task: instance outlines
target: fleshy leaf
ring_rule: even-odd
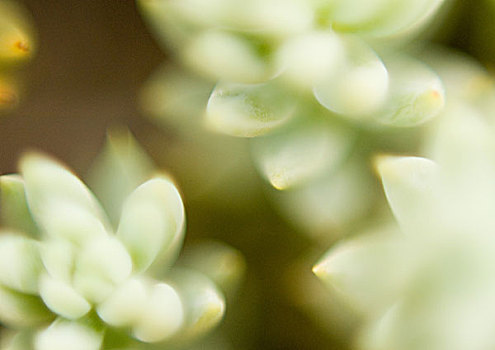
[[[47,328],[36,335],[34,343],[35,350],[65,350],[69,349],[74,350],[100,350],[103,338],[103,333],[96,330],[80,322],[61,320],[62,319],[56,321]]]
[[[276,202],[290,222],[306,234],[315,237],[323,236],[328,237],[329,232],[337,233],[351,223],[355,222],[364,216],[372,205],[374,196],[373,189],[373,184],[367,170],[359,160],[347,162],[339,169],[325,177],[288,191],[278,191],[274,194]]]
[[[38,296],[23,294],[2,286],[0,286],[0,321],[4,324],[12,327],[21,328],[32,327],[40,325],[49,321],[55,316],[48,310],[43,302]]]
[[[34,222],[28,207],[26,198],[24,182],[20,176],[16,175],[5,175],[0,177],[0,217],[3,227],[30,234],[34,236],[38,236],[38,228]]]
[[[37,294],[38,290],[38,278],[43,266],[40,258],[38,242],[34,240],[13,234],[5,233],[0,234],[0,284],[19,292],[30,294]]]
[[[282,190],[305,183],[309,180],[318,176],[325,172],[331,172],[343,159],[349,150],[353,138],[346,129],[317,122],[297,123],[265,137],[252,139],[253,153],[259,169],[263,175],[275,188]]]
[[[296,86],[307,88],[311,88],[314,84],[319,82],[325,77],[331,76],[342,63],[344,56],[344,47],[336,33],[329,31],[324,32],[312,32],[308,34],[297,36],[283,44],[277,53],[277,63],[283,72],[283,78]]]
[[[194,38],[185,50],[183,59],[187,64],[198,72],[216,80],[224,80],[239,83],[253,84],[262,82],[268,80],[273,74],[268,54],[269,49],[264,46],[268,45],[262,42],[258,43],[236,35],[221,31],[209,30],[201,33]]]
[[[146,270],[160,254],[169,257],[175,257],[183,239],[184,217],[184,209],[180,195],[172,182],[164,178],[154,178],[141,185],[129,196],[124,205],[121,219],[117,234],[128,250],[132,258],[136,273]]]
[[[217,131],[233,136],[248,137],[252,137],[265,134],[281,125],[291,118],[295,111],[295,104],[293,99],[281,93],[279,89],[271,83],[255,85],[229,84],[219,84],[212,93],[208,102],[206,114],[206,121],[209,127]]]
[[[75,246],[68,241],[56,239],[41,241],[40,250],[41,257],[44,267],[49,275],[55,278],[60,279],[68,283],[71,281],[74,268],[75,250]]]
[[[438,180],[439,168],[433,161],[425,158],[413,157],[383,156],[376,159],[375,165],[382,179],[384,189],[390,206],[396,218],[405,232],[414,232],[423,231],[419,228],[426,226],[424,224],[431,225],[435,222],[435,213],[432,201],[435,197],[435,186]]]
[[[370,47],[356,38],[350,37],[343,37],[346,52],[344,62],[334,74],[330,74],[316,84],[314,88],[314,94],[319,103],[331,111],[347,116],[361,118],[370,115],[380,109],[385,101],[388,93],[389,81],[387,70],[381,60]]]
[[[25,182],[27,198],[29,207],[37,223],[43,226],[45,218],[50,218],[53,213],[44,212],[51,207],[48,204],[59,200],[79,206],[95,216],[103,223],[107,223],[103,210],[93,195],[88,189],[75,175],[62,165],[49,157],[36,153],[30,153],[23,156],[20,162],[20,169]]]
[[[104,207],[113,224],[117,225],[125,198],[140,184],[147,180],[150,176],[154,168],[152,161],[146,153],[138,144],[132,135],[127,129],[122,130],[115,130],[108,133],[107,140],[103,151],[96,160],[91,169],[89,182],[92,186],[92,188]]]
[[[48,201],[43,208],[43,210],[38,217],[39,221],[43,224],[43,229],[47,237],[54,239],[63,240],[70,242],[77,245],[81,245],[88,241],[97,237],[103,237],[107,235],[106,230],[101,221],[92,213],[78,203],[66,198],[60,200],[53,198]]]
[[[169,278],[169,282],[176,287],[185,305],[185,319],[183,329],[180,335],[182,341],[190,340],[202,335],[212,329],[222,320],[225,310],[225,303],[224,296],[210,279],[200,273],[187,269],[177,268]]]
[[[40,295],[47,307],[55,313],[67,319],[77,319],[88,313],[91,308],[91,306],[86,299],[82,296],[70,285],[62,280],[59,280],[48,275],[44,275],[40,280]]]
[[[344,242],[330,249],[318,263],[314,266],[313,271],[324,283],[342,293],[348,299],[351,304],[359,310],[364,310],[372,313],[381,312],[387,308],[394,299],[398,296],[407,276],[408,261],[407,256],[399,243],[400,235],[396,236],[385,231],[372,234],[366,234],[359,238]]]
[[[118,286],[113,293],[100,304],[97,306],[97,312],[100,318],[110,325],[116,327],[129,327],[136,323],[139,319],[147,302],[148,292],[148,286],[142,280],[133,278]]]
[[[386,64],[390,78],[390,93],[385,106],[385,110],[376,114],[376,119],[380,122],[388,125],[404,127],[415,126],[424,123],[439,113],[443,107],[445,98],[443,86],[438,76],[429,68],[425,65],[417,61],[410,59],[398,59]]]
[[[184,307],[182,303],[181,298],[175,289],[171,286],[165,283],[158,283],[150,288],[148,297],[143,308],[139,319],[133,328],[134,336],[141,341],[149,343],[162,341],[171,337],[178,332],[183,324],[184,316]]]
[[[84,295],[88,299],[94,302],[100,302],[106,298],[112,286],[122,283],[129,277],[132,271],[132,261],[130,256],[123,244],[117,238],[110,236],[95,239],[88,243],[80,250],[75,262],[75,268],[73,274],[73,283],[76,289]]]
[[[331,18],[334,22],[334,28],[340,31],[356,32],[377,37],[382,37],[397,36],[416,29],[426,21],[439,7],[443,0],[407,0],[403,1],[385,0],[338,0],[332,5]]]

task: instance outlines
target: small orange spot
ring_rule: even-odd
[[[26,41],[20,40],[19,40],[15,42],[14,46],[19,50],[25,52],[29,52],[29,46]]]
[[[440,98],[440,94],[439,91],[435,90],[434,89],[431,93],[432,97],[436,99],[439,99]]]

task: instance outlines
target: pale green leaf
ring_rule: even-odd
[[[160,254],[175,258],[183,239],[184,217],[184,209],[180,195],[175,186],[171,181],[165,178],[153,178],[140,186],[129,196],[124,205],[117,235],[128,249],[133,261],[135,271],[145,271]]]
[[[3,227],[36,236],[39,234],[38,228],[34,222],[28,207],[26,198],[24,182],[20,176],[16,175],[4,175],[0,177],[0,219]]]
[[[248,137],[252,137],[265,134],[283,124],[293,116],[296,106],[293,98],[283,94],[278,87],[271,83],[255,85],[229,84],[225,84],[219,83],[212,93],[208,102],[206,113],[206,121],[208,126],[214,130],[233,136]]]
[[[339,126],[318,122],[296,123],[264,137],[253,139],[252,144],[253,155],[258,168],[264,177],[277,189],[284,190],[307,182],[325,173],[330,173],[335,169],[348,153],[355,137],[347,130]]]

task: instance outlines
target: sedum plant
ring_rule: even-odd
[[[176,56],[182,67],[170,67],[160,72],[161,81],[154,79],[146,89],[144,105],[151,114],[169,122],[183,134],[184,129],[196,140],[201,139],[197,124],[225,135],[247,138],[251,155],[258,172],[276,189],[285,191],[271,195],[280,210],[295,225],[312,236],[321,237],[331,231],[345,231],[350,224],[360,220],[370,212],[375,192],[374,181],[366,166],[369,153],[381,149],[401,151],[414,148],[420,135],[408,127],[421,125],[439,113],[444,106],[444,88],[437,74],[425,64],[410,55],[404,47],[431,19],[443,2],[435,0],[419,1],[313,1],[293,0],[289,1],[185,0],[138,0],[141,10],[156,35]],[[178,117],[186,109],[171,101],[186,101],[194,106],[195,124]],[[244,159],[245,151],[238,149],[239,158],[223,152],[224,166],[240,167],[229,160]],[[173,80],[178,90],[168,88]],[[211,93],[208,99],[204,93],[209,89]],[[183,73],[184,67],[194,73]],[[203,115],[204,123],[196,120]]]
[[[38,153],[31,153],[23,156],[20,162],[20,174],[0,176],[3,230],[0,236],[0,317],[3,324],[16,331],[2,343],[4,349],[42,350],[47,349],[158,349],[187,342],[210,330],[221,320],[225,307],[223,294],[212,280],[205,275],[189,268],[172,266],[182,245],[184,229],[184,209],[179,192],[169,177],[158,174],[133,189],[122,200],[120,218],[117,225],[113,225],[93,193],[67,168],[53,159]],[[131,158],[136,149],[127,143],[127,149],[118,148],[121,157],[111,157],[115,161]],[[125,161],[120,164],[129,169],[131,162]],[[129,180],[139,178],[131,173]],[[126,186],[112,184],[114,188]]]
[[[493,293],[495,284],[493,277],[493,204],[495,166],[493,132],[493,119],[491,112],[494,94],[493,83],[478,67],[454,55],[448,65],[443,66],[445,80],[456,84],[446,86],[449,98],[445,114],[439,119],[425,151],[434,161],[427,158],[406,156],[380,156],[375,163],[382,181],[389,204],[398,223],[349,240],[331,248],[314,268],[315,275],[345,296],[351,304],[364,315],[365,327],[357,342],[359,349],[385,350],[394,349],[414,350],[425,349],[451,350],[464,349],[488,350],[495,346],[495,338],[490,328],[495,316]]]

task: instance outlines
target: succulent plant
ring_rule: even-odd
[[[451,68],[444,67],[446,81],[454,79],[457,83],[451,89],[445,113],[439,120],[425,151],[434,161],[427,158],[407,156],[380,156],[375,163],[382,180],[387,198],[398,225],[350,239],[330,249],[314,268],[315,274],[346,297],[355,308],[365,315],[366,326],[358,342],[359,348],[377,350],[400,349],[460,349],[492,349],[495,343],[495,338],[489,328],[495,317],[493,290],[495,285],[493,274],[493,215],[495,184],[495,150],[493,120],[491,113],[487,113],[487,105],[492,105],[495,94],[492,84],[476,85],[483,72],[471,64],[466,64],[457,58],[451,61]]]
[[[0,263],[0,316],[2,323],[18,331],[11,343],[4,345],[5,349],[79,349],[146,348],[169,342],[184,342],[206,332],[221,320],[225,307],[223,294],[211,280],[201,273],[185,268],[171,267],[182,245],[185,217],[181,198],[174,184],[169,177],[158,174],[135,188],[124,200],[118,225],[113,226],[93,193],[68,169],[53,159],[38,153],[31,153],[23,156],[20,162],[20,174],[0,176],[3,230],[0,239],[1,258]]]
[[[360,220],[369,213],[375,190],[373,177],[366,166],[368,154],[383,149],[401,151],[414,148],[408,141],[416,134],[408,128],[425,123],[441,111],[444,104],[444,87],[436,73],[402,48],[431,19],[443,1],[431,0],[417,2],[405,1],[268,1],[138,0],[139,5],[152,30],[182,65],[179,69],[169,66],[160,80],[154,79],[147,87],[143,105],[147,111],[174,126],[182,135],[187,134],[196,141],[208,132],[198,130],[198,126],[224,134],[249,139],[250,152],[259,173],[275,188],[284,192],[271,195],[281,212],[297,227],[313,236],[324,236],[330,231],[345,231],[350,223]],[[226,140],[232,144],[228,152],[213,152],[223,157],[223,167],[246,169],[233,160],[244,159],[245,153],[240,146],[235,149],[234,141]],[[196,118],[183,119],[184,105],[194,106],[186,112]],[[170,89],[171,81],[177,82],[178,89]],[[179,73],[189,68],[194,73]],[[206,94],[209,88],[212,92],[207,100]]]

